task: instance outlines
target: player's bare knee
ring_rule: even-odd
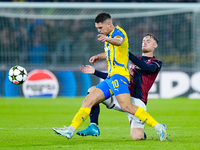
[[[135,129],[131,129],[131,136],[134,141],[143,140],[144,138],[144,133],[143,129],[139,128],[133,128]]]
[[[89,93],[93,91],[93,90],[97,87],[93,86],[89,88],[88,91]]]
[[[134,141],[143,140],[144,138],[144,134],[139,132],[135,132],[134,135],[132,132],[131,136]]]
[[[138,136],[132,135],[131,136],[134,141],[143,140],[144,137],[143,137],[136,135]]]
[[[92,107],[94,105],[94,101],[95,100],[91,99],[90,95],[87,95],[84,100],[82,104],[82,107]]]

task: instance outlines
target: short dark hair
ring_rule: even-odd
[[[157,37],[153,34],[152,33],[148,33],[144,36],[149,36],[155,40],[158,45],[159,41]]]
[[[95,23],[103,23],[105,20],[110,19],[111,19],[111,18],[110,14],[106,13],[100,13],[100,15],[99,13],[95,19]]]

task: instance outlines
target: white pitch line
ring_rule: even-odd
[[[24,128],[18,127],[20,128],[0,128],[0,130],[9,130],[14,129],[17,130],[15,129],[23,130],[21,129],[26,130],[32,130],[45,129],[53,129],[51,127],[47,128]],[[121,127],[103,127],[101,128],[108,129],[118,129]],[[184,128],[179,126],[178,128],[178,126],[176,127],[172,127],[168,126],[167,129],[177,129],[182,128]],[[183,127],[186,128],[193,128],[197,129],[200,128],[200,127],[198,127],[194,126],[194,127],[189,126],[187,127]]]

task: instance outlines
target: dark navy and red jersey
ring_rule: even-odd
[[[130,75],[130,79],[129,88],[131,96],[142,100],[147,105],[148,93],[154,82],[162,66],[162,62],[154,57],[148,57],[143,56],[136,58],[141,60],[136,60],[137,63],[139,63],[138,65],[134,64],[135,60],[133,60],[131,64],[129,69]],[[141,64],[142,62],[142,66]]]

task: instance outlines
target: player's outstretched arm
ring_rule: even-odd
[[[129,58],[133,63],[139,67],[140,67],[140,69],[144,71],[155,72],[159,70],[160,70],[162,64],[163,63],[159,61],[158,63],[152,63],[148,64],[140,59],[129,51]]]
[[[81,66],[80,69],[83,73],[89,74],[93,74],[98,77],[104,79],[106,79],[108,75],[108,73],[102,72],[97,70],[96,71],[94,67],[90,65],[85,65],[87,66]]]
[[[94,67],[90,65],[85,65],[87,66],[81,66],[80,69],[83,73],[88,74],[94,74],[95,70],[95,68]]]

